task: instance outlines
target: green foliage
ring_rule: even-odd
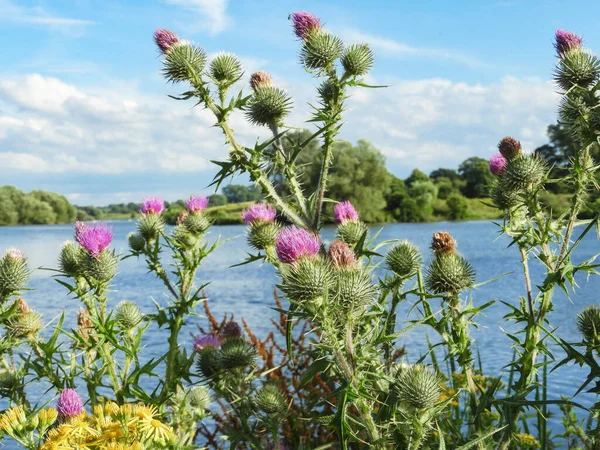
[[[476,198],[487,197],[491,185],[494,180],[494,178],[489,169],[489,164],[487,160],[477,157],[471,157],[461,163],[457,171],[466,182],[466,186],[462,189],[462,194],[469,198]]]

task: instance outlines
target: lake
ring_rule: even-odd
[[[278,280],[273,267],[256,263],[233,268],[228,267],[242,261],[250,250],[245,241],[243,226],[215,226],[210,229],[209,240],[219,237],[227,241],[207,258],[198,273],[197,284],[211,282],[206,291],[212,311],[218,319],[225,313],[234,313],[236,318],[245,318],[256,334],[265,337],[271,329],[270,319],[277,315],[273,310],[273,289]],[[449,230],[458,242],[458,250],[476,267],[478,283],[505,273],[509,275],[471,291],[475,306],[493,300],[504,300],[517,306],[519,297],[525,293],[517,248],[507,248],[508,239],[499,235],[497,226],[484,220],[475,222],[420,224],[393,224],[385,225],[378,239],[407,239],[415,244],[429,257],[429,244],[433,231]],[[73,238],[73,225],[52,226],[0,227],[0,251],[9,247],[19,248],[26,254],[32,267],[57,267],[57,256],[64,241]],[[485,374],[499,375],[512,357],[511,343],[502,330],[514,330],[513,326],[503,320],[508,308],[498,301],[485,311],[485,315],[478,318],[479,328],[472,332],[480,352]],[[164,286],[147,272],[142,259],[129,258],[121,263],[119,273],[114,280],[114,290],[109,297],[113,305],[124,299],[136,301],[145,312],[153,312],[153,299],[162,304],[166,300]],[[52,277],[52,272],[35,270],[29,283],[34,290],[25,293],[25,298],[31,306],[43,314],[46,321],[67,311],[66,329],[74,327],[79,304]],[[576,314],[587,305],[597,303],[600,289],[600,278],[578,277],[579,288],[570,301],[561,291],[554,296],[554,310],[549,317],[552,326],[559,327],[558,334],[570,342],[580,340],[576,327]],[[574,367],[562,367],[550,375],[549,398],[572,395],[587,375],[587,371]],[[416,361],[427,349],[424,327],[419,327],[401,337],[399,344],[406,347],[408,361]],[[135,221],[115,221],[111,223],[115,236],[113,247],[122,252],[127,253],[127,234],[135,229]],[[162,353],[167,340],[162,330],[150,329],[147,334],[146,357],[156,356]],[[600,246],[593,232],[584,239],[576,255],[576,262],[589,258],[600,251]],[[195,330],[198,323],[205,324],[205,318],[193,318],[182,335],[183,339]],[[577,397],[577,401],[587,406],[592,405],[595,396],[584,394]],[[533,263],[532,270],[534,281],[540,283],[542,274],[539,267]],[[326,240],[334,239],[334,228],[328,228],[323,231]],[[405,317],[411,305],[403,304],[398,318]],[[430,328],[427,333],[435,342],[438,338]],[[558,430],[559,419],[554,417],[551,425]],[[383,227],[372,227],[371,234]],[[557,359],[563,355],[556,351]]]

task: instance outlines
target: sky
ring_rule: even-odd
[[[440,167],[455,168],[468,156],[490,157],[502,136],[513,135],[530,151],[547,142],[546,128],[556,121],[557,94],[551,78],[555,60],[552,43],[555,30],[561,28],[582,34],[586,47],[600,49],[600,2],[575,0],[569,8],[564,1],[434,1],[403,1],[179,0],[0,0],[0,185],[11,184],[23,190],[43,189],[61,193],[78,205],[138,202],[148,195],[160,195],[169,202],[196,193],[212,194],[209,184],[217,169],[209,160],[226,159],[227,151],[208,111],[168,98],[186,90],[184,85],[168,85],[160,75],[161,61],[151,37],[156,28],[166,28],[203,46],[209,56],[224,50],[239,55],[247,75],[259,69],[271,72],[275,83],[294,96],[294,110],[285,123],[297,127],[306,127],[318,80],[298,65],[299,44],[287,16],[294,11],[309,11],[320,17],[326,28],[348,42],[368,42],[375,52],[375,66],[366,81],[388,88],[353,90],[339,138],[353,142],[363,138],[370,141],[385,155],[389,171],[404,179],[415,167],[427,173]],[[249,125],[240,114],[231,123],[242,142],[249,145],[269,135],[266,129]],[[233,182],[247,183],[242,177]]]

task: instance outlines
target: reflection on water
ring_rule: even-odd
[[[242,261],[250,249],[246,245],[243,226],[213,226],[208,239],[220,238],[225,241],[205,262],[198,274],[197,284],[211,282],[206,290],[212,310],[218,318],[227,313],[239,318],[244,317],[258,336],[266,336],[271,328],[270,318],[275,318],[276,312],[269,308],[273,305],[273,289],[277,279],[274,270],[268,265],[252,264],[234,268],[228,267]],[[503,300],[516,305],[524,291],[517,250],[507,247],[508,239],[498,237],[498,227],[488,222],[467,222],[462,223],[412,224],[393,224],[384,226],[377,240],[396,239],[408,239],[429,256],[428,246],[432,233],[441,229],[450,231],[459,243],[458,250],[476,267],[478,282],[508,273],[505,277],[476,289],[472,294],[474,305],[480,305],[494,299]],[[33,267],[56,268],[56,259],[63,242],[72,238],[72,225],[53,226],[0,227],[0,249],[16,247],[24,251]],[[473,331],[485,372],[491,374],[501,373],[512,356],[511,343],[502,330],[515,330],[512,325],[504,321],[503,317],[509,310],[498,301],[478,318],[479,329]],[[122,262],[109,299],[113,305],[124,299],[136,301],[146,313],[154,309],[153,300],[164,304],[166,299],[163,287],[152,275],[148,275],[142,261],[131,258]],[[79,306],[52,277],[52,271],[36,270],[29,285],[35,290],[26,293],[27,301],[48,319],[66,311],[66,329],[73,327]],[[584,306],[597,302],[597,293],[600,288],[600,281],[597,276],[587,280],[582,276],[578,280],[580,287],[572,302],[563,293],[557,293],[554,300],[555,308],[550,315],[550,323],[559,329],[558,333],[568,341],[577,341],[576,315]],[[585,371],[574,367],[562,367],[551,375],[548,398],[572,395],[586,376]],[[406,346],[409,360],[415,360],[427,350],[424,330],[422,327],[403,335],[399,344]],[[166,342],[165,334],[159,329],[150,329],[146,337],[145,358],[161,355]],[[115,235],[114,248],[127,252],[126,235],[135,229],[135,222],[117,221],[111,223]],[[577,260],[584,260],[599,252],[599,245],[593,236],[587,236],[578,250]],[[201,316],[189,319],[183,338],[196,329],[196,324],[204,322]],[[590,394],[584,394],[577,398],[578,402],[590,406],[594,400]],[[411,304],[403,304],[398,317],[406,316]],[[542,273],[534,266],[533,275],[535,281],[540,282]],[[325,229],[325,239],[333,239],[333,229]],[[433,331],[428,329],[430,338],[435,338]],[[379,231],[379,227],[373,227],[372,234]],[[556,417],[552,425],[559,425]]]

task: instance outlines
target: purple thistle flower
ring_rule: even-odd
[[[208,203],[208,199],[206,197],[197,195],[191,195],[189,199],[186,202],[186,206],[190,212],[194,213],[199,212],[203,210],[207,207]]]
[[[220,340],[219,340],[218,336],[211,334],[205,334],[200,336],[194,336],[194,343],[193,345],[194,351],[200,351],[208,347],[219,348],[220,344]]]
[[[262,222],[266,223],[273,222],[276,216],[276,212],[272,205],[263,203],[256,203],[242,211],[242,216],[244,223],[249,224],[255,222]]]
[[[506,158],[500,153],[496,153],[490,157],[489,165],[491,173],[496,176],[503,172],[506,167],[508,162]]]
[[[312,13],[302,11],[296,12],[290,15],[290,17],[293,22],[294,31],[297,36],[303,40],[306,40],[310,32],[316,29],[321,29],[321,24],[319,18],[312,14]]]
[[[158,28],[154,33],[154,40],[159,49],[163,54],[167,52],[172,46],[179,42],[179,37],[174,33],[168,30]]]
[[[139,212],[144,216],[149,214],[160,215],[164,211],[165,207],[163,199],[159,197],[147,197],[143,202]]]
[[[314,257],[319,253],[321,245],[319,237],[303,229],[294,226],[290,226],[282,229],[276,240],[276,249],[277,255],[280,261],[286,263],[292,263],[303,257]]]
[[[94,257],[98,257],[98,255],[110,245],[113,237],[113,233],[106,223],[101,223],[89,225],[82,222],[77,222],[75,226],[75,240]]]
[[[75,390],[70,388],[65,388],[61,393],[58,399],[56,408],[61,419],[67,419],[78,416],[82,413],[83,409],[83,405],[81,399]]]
[[[581,37],[571,32],[560,29],[556,31],[555,38],[555,42],[554,46],[559,56],[563,57],[568,51],[581,48],[583,42]]]
[[[350,201],[344,201],[339,203],[334,206],[334,214],[336,223],[341,224],[345,223],[349,221],[355,221],[359,219],[358,213]]]
[[[267,72],[263,71],[259,71],[251,74],[250,81],[251,88],[255,91],[262,87],[268,87],[272,85],[272,78]]]

